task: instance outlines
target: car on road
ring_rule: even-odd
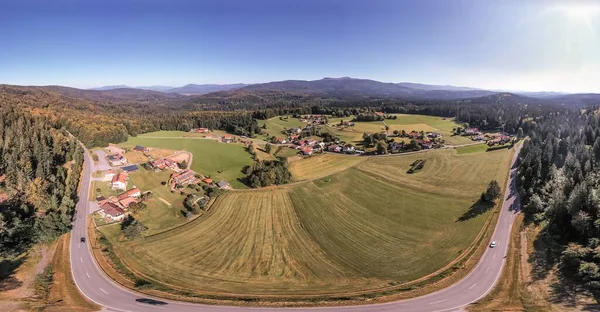
[[[80,242],[85,243],[86,241],[85,237],[81,237]]]
[[[497,243],[496,241],[492,241],[490,245],[490,248],[492,248],[496,247]]]

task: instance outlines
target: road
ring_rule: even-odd
[[[493,287],[499,278],[505,262],[511,228],[519,208],[514,181],[516,173],[515,164],[521,144],[518,146],[511,164],[510,173],[504,196],[504,202],[492,238],[499,243],[495,248],[487,248],[474,270],[459,282],[449,287],[431,294],[411,299],[381,304],[334,307],[300,308],[287,309],[279,308],[260,308],[204,305],[179,302],[154,298],[167,305],[152,305],[137,301],[150,296],[136,293],[117,285],[98,268],[91,254],[88,243],[81,243],[80,238],[86,236],[85,226],[86,216],[90,213],[88,197],[91,180],[93,162],[86,149],[84,167],[84,175],[80,192],[81,199],[77,205],[77,214],[72,233],[70,245],[70,257],[73,277],[77,286],[84,295],[94,302],[105,307],[109,311],[151,311],[156,312],[157,310],[190,312],[195,311],[225,312],[294,310],[295,311],[351,312],[368,311],[372,312],[403,311],[419,312],[432,311],[438,312],[462,310],[463,307],[484,297]]]

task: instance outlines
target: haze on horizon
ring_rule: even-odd
[[[316,80],[321,78],[346,76],[390,82],[412,82],[510,90],[583,92],[600,92],[600,4],[593,1],[511,1],[441,0],[411,1],[378,0],[284,1],[267,0],[255,1],[104,1],[9,1],[0,9],[0,35],[3,39],[0,51],[0,83],[23,85],[60,85],[84,88],[123,84],[131,86],[154,85],[180,86],[190,83],[254,83],[292,79]]]

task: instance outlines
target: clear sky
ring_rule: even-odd
[[[499,89],[540,91],[600,92],[600,1],[504,0],[390,0],[335,0],[153,1],[50,1],[4,0],[0,8],[0,83],[27,85],[62,85],[85,88],[107,85],[126,84],[131,86],[156,85],[178,86],[190,83],[251,83],[290,79],[312,79],[346,76],[392,82],[415,82]]]

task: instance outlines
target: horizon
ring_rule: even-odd
[[[48,86],[57,85],[85,89],[116,85],[180,87],[189,84],[252,84],[286,80],[318,80],[324,77],[353,77],[384,82],[460,86],[495,91],[531,92],[600,93],[600,46],[596,29],[600,29],[600,5],[589,1],[554,1],[522,3],[518,1],[491,3],[463,0],[451,3],[435,0],[416,3],[384,0],[374,2],[358,1],[327,1],[282,2],[267,0],[250,3],[229,0],[204,2],[180,1],[175,6],[165,1],[97,2],[54,4],[38,1],[8,3],[0,14],[0,31],[5,39],[5,48],[0,53],[0,84]]]

